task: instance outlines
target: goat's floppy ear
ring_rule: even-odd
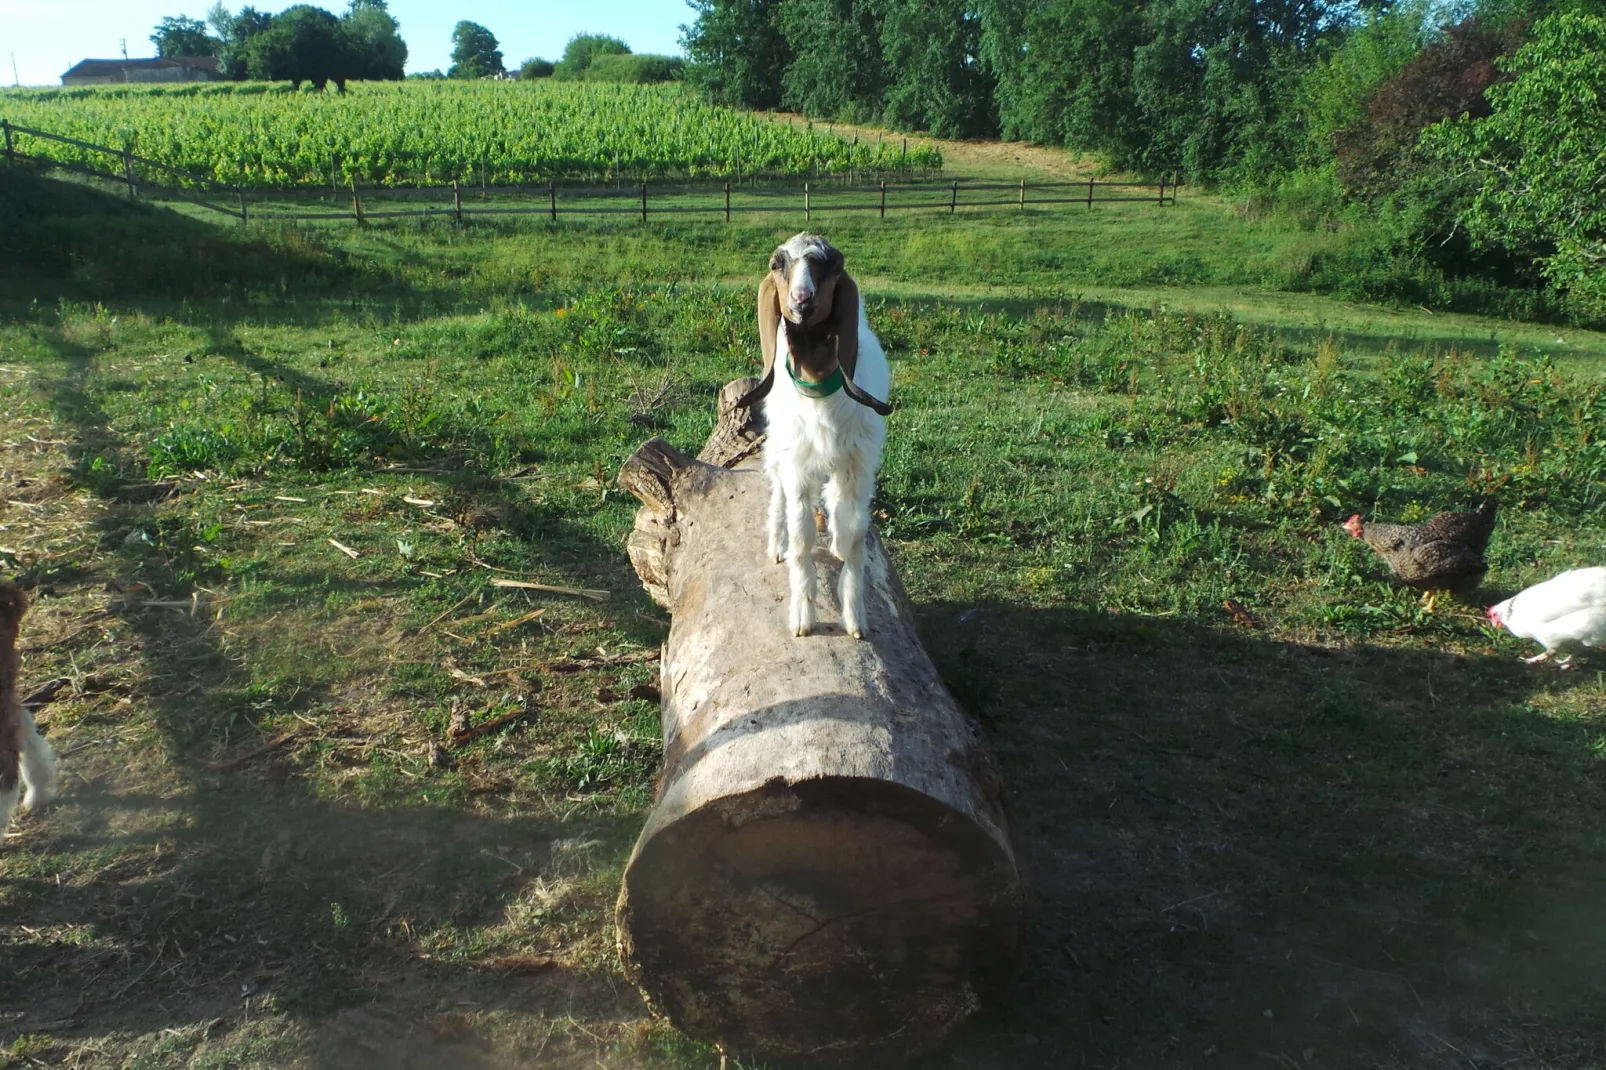
[[[774,370],[772,366],[757,386],[744,395],[731,405],[733,410],[747,408],[764,398],[772,389],[774,382]]]
[[[766,274],[759,287],[757,306],[764,374],[760,383],[731,406],[735,409],[747,408],[768,395],[774,384],[777,335],[781,317],[779,289],[774,272]]]
[[[844,273],[837,282],[834,292],[831,316],[831,331],[836,337],[838,365],[844,376],[843,390],[851,399],[883,416],[891,415],[892,407],[885,402],[874,398],[860,389],[854,381],[859,348],[860,297],[858,287],[852,278]]]
[[[766,274],[758,289],[757,311],[765,381],[772,379],[777,343],[777,335],[782,315],[780,292],[774,271]]]
[[[836,282],[832,296],[832,305],[829,318],[829,332],[835,336],[837,361],[845,376],[851,380],[856,372],[859,346],[858,332],[860,308],[860,295],[856,284],[851,277],[843,273]]]

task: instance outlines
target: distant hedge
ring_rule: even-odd
[[[643,84],[683,80],[685,61],[676,57],[650,54],[610,54],[596,56],[583,74],[583,80],[616,83]]]

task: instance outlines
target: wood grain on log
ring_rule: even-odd
[[[1021,939],[1022,890],[1009,838],[997,765],[977,730],[946,691],[915,632],[906,598],[880,540],[871,535],[865,573],[869,633],[863,642],[841,633],[833,595],[837,561],[821,550],[821,633],[800,640],[787,632],[787,569],[765,559],[767,484],[754,453],[759,431],[741,411],[727,414],[697,462],[655,438],[627,462],[619,481],[644,501],[630,545],[631,559],[653,597],[673,612],[662,664],[665,757],[656,803],[626,869],[617,915],[621,957],[654,1008],[692,1036],[765,1058],[801,1062],[894,1061],[931,1047],[1008,982]],[[733,382],[721,399],[746,392]]]

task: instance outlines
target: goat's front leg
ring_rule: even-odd
[[[827,489],[827,499],[830,515],[832,552],[843,562],[839,584],[839,600],[844,631],[856,639],[864,638],[866,619],[863,592],[863,571],[872,485],[870,480],[856,478],[856,474],[839,474]]]
[[[813,557],[817,532],[814,514],[814,503],[818,497],[818,485],[811,486],[791,472],[782,473],[784,485],[788,569],[790,593],[790,625],[796,637],[809,636],[817,622],[813,602],[816,591],[816,571]]]
[[[776,563],[782,563],[786,560],[788,548],[787,529],[786,493],[782,476],[777,472],[770,472],[770,486],[771,490],[768,517],[768,552],[770,559]]]
[[[25,808],[36,807],[52,799],[57,794],[58,778],[55,751],[38,732],[31,713],[23,708],[21,720],[21,732],[20,775],[26,790],[22,803]]]

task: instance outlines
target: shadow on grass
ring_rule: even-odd
[[[209,317],[265,323],[321,322],[345,298],[383,299],[408,304],[429,300],[388,271],[334,247],[308,241],[294,227],[266,228],[198,219],[168,209],[130,201],[90,184],[40,176],[22,168],[6,167],[0,174],[0,276],[8,300],[0,302],[0,320],[39,321],[38,302],[53,307],[60,301],[98,302],[114,309],[131,308],[166,314],[181,309],[192,317],[198,304]]]
[[[503,925],[541,883],[582,878],[587,868],[574,843],[605,858],[624,855],[639,823],[633,817],[553,817],[496,814],[494,801],[478,814],[439,804],[420,786],[415,804],[364,807],[329,800],[279,756],[255,724],[265,706],[279,713],[306,701],[255,686],[212,620],[149,610],[124,612],[143,672],[132,702],[150,709],[162,760],[144,775],[173,790],[121,793],[101,787],[103,775],[70,786],[45,857],[69,851],[106,860],[70,882],[17,866],[6,883],[19,925],[56,934],[7,946],[0,975],[0,1045],[41,1030],[63,1039],[103,1037],[121,1030],[144,1036],[206,1024],[206,1034],[225,1033],[268,1009],[320,1024],[320,1066],[478,1065],[486,1053],[429,1032],[424,1019],[462,1003],[600,1020],[640,1018],[640,998],[604,971],[563,966],[512,980],[458,950],[463,940],[433,937]],[[188,524],[111,480],[99,491],[100,564],[77,578],[93,585],[142,579],[168,598],[182,598],[207,577],[195,561],[179,567],[176,556],[198,536],[186,529],[167,533],[155,549],[123,540],[128,530]],[[49,338],[66,371],[49,387],[57,414],[72,430],[79,461],[104,456],[118,473],[138,468],[93,395],[95,354],[57,334]],[[470,496],[524,511],[488,473],[466,469],[445,475]],[[592,565],[620,554],[583,533],[564,529],[561,547]],[[290,577],[309,598],[327,593],[322,576]],[[237,762],[207,762],[222,741]],[[321,398],[328,387],[302,377],[297,385]],[[530,940],[540,946],[541,917],[530,917]],[[528,526],[559,522],[543,514],[523,516]],[[349,1029],[338,1024],[346,1013],[359,1013]]]
[[[925,1067],[1348,1066],[1364,1067],[1582,1066],[1599,1057],[1606,972],[1606,924],[1593,906],[1606,861],[1598,830],[1606,796],[1593,727],[1536,713],[1544,695],[1594,684],[1589,672],[1565,676],[1502,660],[1363,646],[1338,651],[1146,618],[988,604],[959,624],[965,606],[935,604],[920,609],[922,634],[952,689],[987,725],[1010,789],[1019,857],[1032,894],[1028,962],[1007,1006],[992,1010]]]

